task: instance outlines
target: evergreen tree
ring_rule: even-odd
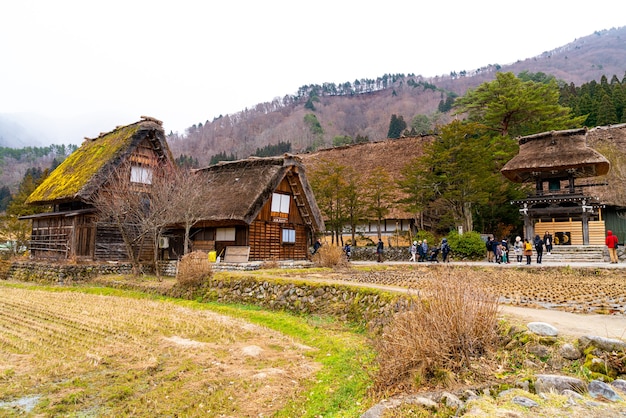
[[[39,168],[29,168],[26,172],[18,188],[18,192],[14,195],[7,208],[7,214],[11,215],[20,216],[28,215],[45,212],[48,208],[42,205],[27,205],[25,202],[30,195],[47,176],[49,172],[46,170],[42,170]]]
[[[9,203],[11,199],[11,194],[10,190],[7,186],[3,186],[1,187],[0,188],[0,213],[5,212]]]
[[[257,148],[254,155],[261,157],[265,157],[278,156],[287,153],[291,151],[292,144],[289,142],[280,141],[278,144],[269,144],[262,148]]]
[[[613,124],[618,122],[617,113],[615,107],[608,94],[604,93],[601,99],[598,107],[596,124],[600,126],[608,125]]]
[[[234,161],[238,158],[233,154],[227,155],[225,151],[223,151],[213,156],[210,159],[209,165],[213,165],[216,164],[221,161]]]
[[[390,122],[388,131],[387,138],[395,139],[400,138],[402,133],[407,127],[407,125],[402,116],[397,116],[396,114],[392,114]]]
[[[456,102],[457,114],[467,113],[469,120],[484,124],[488,129],[498,133],[502,136],[510,136],[526,135],[551,130],[568,129],[581,126],[585,117],[573,117],[569,108],[564,107],[559,104],[559,90],[556,82],[553,78],[546,83],[530,81],[523,81],[509,72],[496,74],[496,79],[482,84],[474,90],[470,90]]]
[[[479,206],[488,204],[509,205],[503,190],[513,185],[504,179],[498,170],[518,151],[514,140],[490,133],[484,125],[473,122],[467,123],[455,121],[443,127],[438,138],[424,148],[424,154],[409,167],[405,168],[403,182],[401,186],[411,200],[405,202],[418,213],[427,207],[439,214],[440,222],[439,229],[444,232],[458,225],[462,225],[465,232],[474,230],[474,218]]]

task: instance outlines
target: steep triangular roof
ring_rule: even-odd
[[[58,166],[27,199],[25,203],[38,204],[51,204],[77,200],[88,201],[93,194],[106,180],[109,174],[144,140],[149,140],[159,157],[173,161],[165,137],[161,122],[152,118],[144,117],[141,121],[128,125],[119,127],[94,139],[86,139],[84,143]]]
[[[609,162],[602,154],[586,145],[586,128],[546,132],[519,138],[520,149],[518,154],[505,164],[501,171],[506,178],[514,182],[534,181],[534,173],[541,173],[541,178],[562,178],[569,170],[574,172],[574,177],[590,177],[604,175],[608,173],[610,166]]]
[[[223,162],[195,171],[208,186],[211,194],[205,205],[205,221],[238,221],[249,224],[255,219],[266,202],[271,198],[272,194],[286,176],[290,176],[297,181],[299,186],[306,197],[306,208],[311,217],[314,231],[324,231],[324,222],[305,174],[305,170],[298,157],[286,155],[282,157],[252,158],[229,162]]]

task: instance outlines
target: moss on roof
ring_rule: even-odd
[[[140,122],[131,125],[125,126],[92,140],[88,139],[85,143],[58,166],[27,199],[25,203],[38,203],[71,200],[77,198],[88,183],[104,168],[107,163],[112,161],[131,144],[134,135],[141,127]]]

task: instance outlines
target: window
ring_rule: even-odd
[[[132,183],[148,184],[152,184],[152,170],[150,167],[136,166],[131,166],[131,175],[130,179]]]
[[[272,198],[271,208],[271,212],[279,213],[288,215],[289,213],[290,200],[291,196],[286,194],[273,193]]]
[[[284,228],[283,230],[282,228],[282,243],[285,244],[294,244],[296,241],[296,231],[293,229],[288,229]]]
[[[216,231],[216,241],[235,241],[235,228],[217,228]]]

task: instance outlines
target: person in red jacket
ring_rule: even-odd
[[[619,241],[616,235],[613,235],[612,231],[608,229],[606,238],[605,243],[608,248],[611,263],[618,263],[617,251],[618,241]]]

